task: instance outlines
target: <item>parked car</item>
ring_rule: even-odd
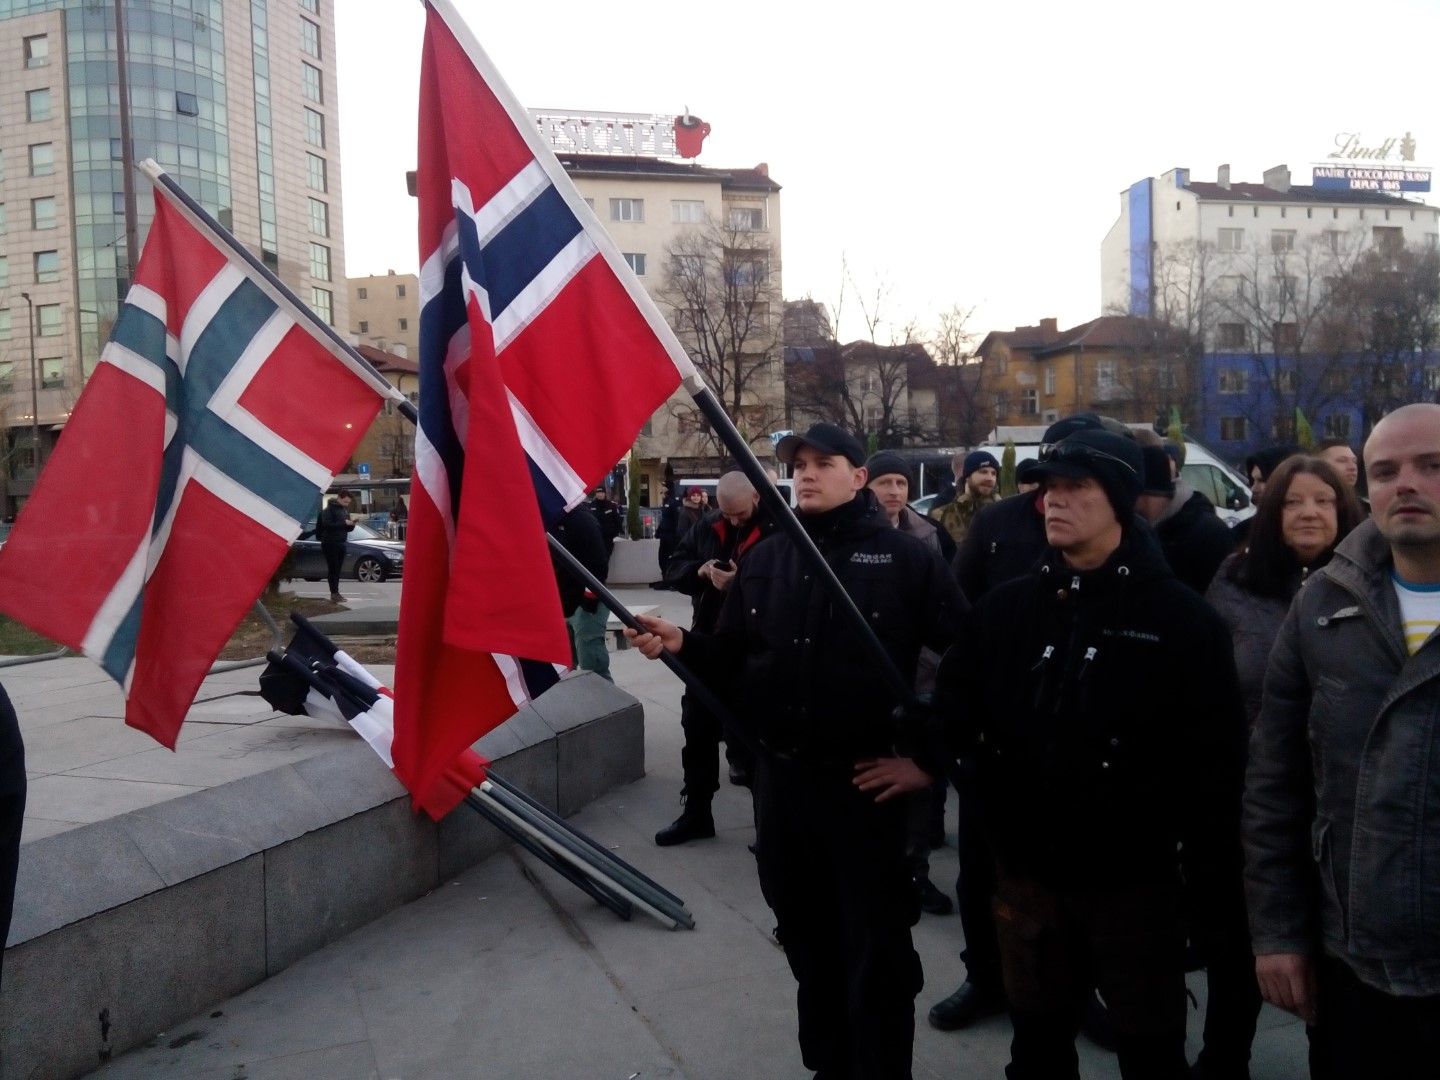
[[[386,539],[364,524],[356,524],[348,535],[345,558],[342,567],[342,576],[366,583],[381,582],[402,575],[405,543]],[[294,560],[294,575],[308,581],[320,581],[326,578],[327,567],[320,543],[312,537],[294,541],[291,548]],[[307,532],[314,529],[314,521],[307,524]]]

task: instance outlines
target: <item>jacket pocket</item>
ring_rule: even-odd
[[[1317,815],[1312,827],[1312,854],[1321,883],[1322,894],[1320,916],[1322,931],[1326,936],[1338,937],[1340,943],[1349,943],[1348,920],[1334,874],[1334,847],[1331,824],[1328,819]]]

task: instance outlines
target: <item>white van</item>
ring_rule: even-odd
[[[1185,450],[1185,462],[1181,471],[1183,477],[1192,488],[1202,493],[1215,505],[1217,515],[1231,527],[1254,515],[1255,509],[1248,485],[1240,474],[1201,445],[1186,439]],[[1039,459],[1039,443],[1015,444],[1017,468],[1022,461]],[[1002,459],[1005,446],[991,444],[975,448],[990,452],[998,460]]]

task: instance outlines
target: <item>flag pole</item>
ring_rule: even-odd
[[[217,221],[153,159],[147,158],[136,164],[137,168],[169,197],[191,224],[216,238],[254,273],[271,299],[299,322],[306,322],[326,340],[332,353],[354,373],[380,394],[396,404],[397,410],[414,422],[417,418],[414,405],[365,358],[331,326],[322,320],[228,230]]]

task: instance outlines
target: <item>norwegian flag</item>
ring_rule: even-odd
[[[153,224],[113,333],[0,557],[0,608],[36,631],[89,655],[125,689],[127,723],[172,749],[186,713],[207,670],[284,555],[381,405],[380,393],[348,366],[352,361],[251,277],[247,267],[218,247],[157,189]]]
[[[412,792],[421,791],[470,743],[509,717],[571,656],[544,532],[546,522],[577,503],[629,448],[643,423],[694,369],[665,322],[463,23],[444,0],[429,2],[421,74],[418,170],[421,275],[420,416],[408,530],[396,677],[395,769]]]

